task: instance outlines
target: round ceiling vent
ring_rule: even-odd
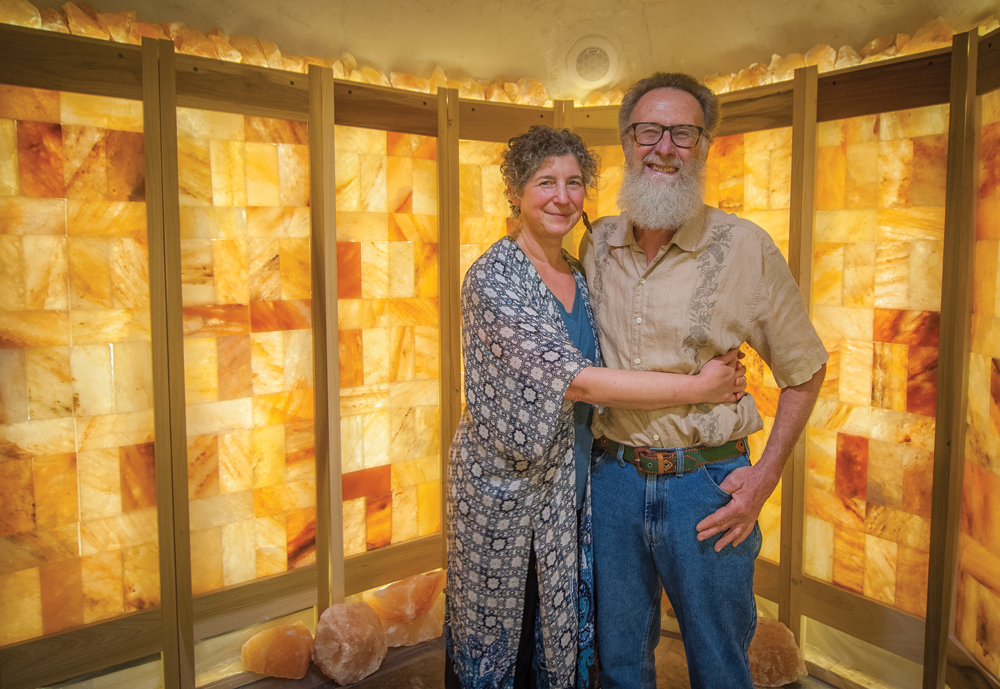
[[[618,67],[618,54],[608,41],[599,37],[586,37],[576,42],[568,53],[567,60],[567,69],[572,80],[580,87],[592,89],[606,85],[616,78]]]

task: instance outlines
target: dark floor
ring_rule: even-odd
[[[443,688],[444,662],[444,641],[442,637],[414,647],[390,649],[378,672],[351,686],[363,689],[439,689]],[[673,689],[690,689],[682,644],[678,639],[663,637],[656,651],[658,686]],[[310,666],[310,672],[302,680],[263,679],[249,686],[255,689],[313,689],[317,687],[334,687],[339,686],[327,678],[314,666]],[[811,677],[807,677],[786,687],[789,689],[830,689],[830,685]]]

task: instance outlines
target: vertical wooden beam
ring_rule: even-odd
[[[164,687],[195,688],[193,621],[187,467],[186,424],[179,207],[174,47],[171,41],[144,39],[142,43],[143,67],[143,97],[149,263],[151,336],[159,557],[163,636],[163,673]]]
[[[336,208],[334,112],[334,82],[332,70],[311,65],[309,69],[310,118],[309,126],[311,191],[311,245],[314,381],[316,414],[315,425],[317,492],[317,615],[333,604],[343,602],[345,593],[340,431],[336,224]]]
[[[812,66],[796,70],[794,77],[792,151],[788,261],[790,270],[800,289],[806,308],[811,310],[812,248],[816,167],[818,68]],[[805,503],[806,435],[804,431],[793,448],[791,461],[787,462],[783,474],[779,574],[779,619],[790,628],[798,642],[801,631],[800,602],[803,564]]]
[[[446,511],[448,490],[447,481],[448,455],[451,441],[457,428],[461,412],[461,379],[460,250],[459,175],[459,102],[457,89],[438,89],[438,221],[440,340],[441,478],[442,542],[442,563],[447,563]]]
[[[954,35],[951,59],[951,79],[941,311],[937,388],[932,505],[923,680],[923,689],[942,689],[945,685],[949,636],[953,627],[964,459],[969,367],[977,189],[979,110],[976,94],[978,35],[975,29],[967,33]]]

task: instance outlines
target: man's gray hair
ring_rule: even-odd
[[[650,91],[661,88],[670,88],[684,91],[692,95],[699,103],[703,112],[705,135],[708,139],[714,139],[720,120],[720,103],[715,93],[702,83],[688,74],[658,72],[633,84],[624,95],[619,114],[619,135],[624,138],[631,123],[631,116],[639,100]]]

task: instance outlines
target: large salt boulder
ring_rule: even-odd
[[[749,649],[749,660],[754,684],[761,687],[779,687],[796,681],[807,673],[804,661],[792,633],[784,624],[759,616],[754,638]]]
[[[446,572],[442,570],[412,576],[382,588],[363,593],[363,598],[375,611],[382,621],[388,647],[409,646],[440,636],[443,630],[444,614],[444,598],[442,594],[446,581]]]
[[[342,685],[359,681],[378,669],[387,652],[387,646],[382,624],[374,610],[365,601],[351,604],[335,604],[324,611],[318,622],[312,653],[313,662],[330,678]]]
[[[293,625],[281,625],[262,631],[247,641],[241,649],[241,661],[246,670],[260,674],[289,679],[302,679],[308,670],[313,643],[313,639],[307,627],[301,621]]]

